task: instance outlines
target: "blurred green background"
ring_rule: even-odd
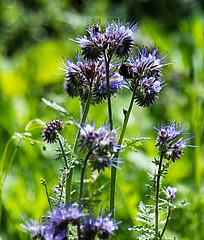
[[[156,104],[148,109],[140,108],[135,105],[127,128],[126,137],[151,137],[151,140],[143,141],[143,146],[137,148],[138,152],[127,151],[121,154],[125,162],[122,166],[123,170],[118,172],[118,177],[116,211],[116,219],[122,222],[115,239],[136,239],[137,232],[128,232],[127,228],[137,224],[134,218],[138,210],[137,206],[140,200],[149,201],[144,197],[147,192],[146,185],[149,179],[147,173],[154,170],[151,161],[157,153],[154,147],[155,132],[152,127],[169,117],[173,120],[182,121],[196,137],[193,144],[199,147],[186,149],[185,154],[179,161],[171,165],[168,177],[163,181],[164,185],[174,185],[178,190],[175,201],[180,202],[186,199],[191,205],[173,212],[170,222],[167,235],[172,237],[176,235],[179,239],[204,240],[204,191],[203,187],[204,149],[204,54],[204,0],[198,0],[100,0],[31,0],[0,0],[0,109],[1,113],[0,124],[0,152],[2,157],[6,144],[15,132],[24,132],[25,127],[30,120],[38,118],[46,122],[54,118],[59,117],[66,121],[58,112],[45,106],[41,98],[51,99],[61,105],[79,121],[80,115],[80,107],[77,99],[69,99],[65,94],[63,88],[63,75],[55,75],[62,71],[54,67],[61,61],[62,56],[74,59],[79,47],[67,37],[74,39],[78,35],[86,35],[86,26],[92,23],[92,19],[106,20],[119,18],[139,22],[139,28],[134,32],[135,44],[140,46],[144,45],[151,46],[156,44],[161,49],[169,52],[169,62],[176,63],[165,68],[165,74],[168,84],[162,91]],[[48,207],[45,191],[40,183],[40,178],[45,178],[51,195],[53,185],[58,183],[58,169],[62,167],[62,163],[53,161],[55,154],[53,145],[43,152],[43,144],[31,144],[27,141],[22,141],[2,188],[2,200],[3,204],[0,239],[9,240],[31,239],[20,225],[27,219],[32,218],[37,219],[44,214]],[[123,118],[122,109],[127,109],[130,98],[129,92],[124,89],[118,97],[112,100],[115,126],[120,126]],[[107,104],[100,106],[91,107],[89,119],[93,118],[97,125],[102,124],[107,118]],[[71,145],[77,129],[72,126],[67,125],[63,135],[68,138]],[[9,147],[4,169],[8,167],[9,162],[18,141],[12,141]],[[34,129],[31,137],[41,142],[40,129]],[[111,172],[107,170],[102,176],[101,183],[108,181]],[[107,207],[104,202],[108,199],[108,184],[103,193],[103,206]]]

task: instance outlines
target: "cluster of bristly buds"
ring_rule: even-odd
[[[81,238],[83,240],[94,240],[97,234],[101,234],[101,239],[109,239],[110,235],[112,235],[114,230],[118,230],[118,224],[112,219],[110,219],[111,214],[109,214],[103,218],[102,215],[102,210],[99,215],[97,219],[91,215],[91,217],[82,217],[82,208],[74,207],[71,202],[67,207],[61,207],[59,206],[51,212],[48,212],[48,215],[44,217],[44,221],[42,223],[38,223],[34,221],[26,222],[26,225],[23,225],[24,228],[29,231],[33,239],[48,240],[61,240],[66,239],[68,234],[67,230],[69,225],[75,226],[81,217],[82,219],[82,228],[80,232]]]
[[[57,134],[63,130],[64,126],[63,122],[57,118],[53,120],[48,122],[42,133],[42,138],[45,139],[43,140],[48,142],[46,143],[52,143],[56,142],[57,138]]]
[[[118,223],[112,219],[110,219],[111,214],[106,215],[103,219],[102,215],[102,211],[100,211],[98,218],[95,218],[92,214],[91,218],[88,217],[83,219],[83,227],[82,240],[94,240],[97,235],[101,239],[109,239],[110,235],[112,235],[113,231],[118,229]]]
[[[75,40],[80,44],[82,52],[83,58],[90,60],[95,61],[99,59],[106,52],[108,59],[111,59],[114,54],[118,57],[126,57],[130,54],[131,49],[134,45],[133,40],[133,31],[138,27],[138,23],[131,23],[124,24],[124,22],[120,22],[120,20],[118,17],[118,23],[113,21],[106,23],[105,29],[101,30],[101,27],[99,23],[94,24],[87,29],[89,36],[79,37]]]
[[[147,107],[155,103],[158,97],[158,95],[161,90],[163,86],[164,80],[162,77],[162,67],[169,64],[164,62],[168,59],[166,58],[168,54],[164,51],[160,53],[158,48],[154,47],[150,52],[147,47],[143,47],[141,52],[138,47],[138,55],[134,57],[129,58],[126,62],[120,65],[119,72],[126,80],[126,81],[130,86],[130,90],[134,93],[135,101],[139,106]]]
[[[106,66],[103,57],[96,61],[83,60],[81,55],[77,52],[77,60],[76,64],[71,61],[64,59],[63,65],[61,69],[65,71],[66,76],[64,85],[66,93],[71,97],[79,96],[81,101],[85,103],[90,92],[92,93],[92,99],[91,104],[99,104],[105,101],[107,97],[106,73]],[[118,94],[123,86],[123,79],[120,74],[116,73],[117,66],[110,62],[109,71],[109,81],[110,95]]]
[[[110,131],[109,130],[107,126],[105,124],[101,127],[97,129],[95,129],[95,125],[88,124],[81,128],[79,143],[80,142],[79,146],[83,152],[90,153],[89,161],[90,163],[90,167],[94,170],[99,170],[97,171],[103,170],[111,165],[116,166],[112,163],[119,160],[114,160],[112,155],[110,154],[117,151],[119,146],[117,141],[116,134],[116,130],[114,129]]]
[[[183,148],[185,148],[191,145],[187,145],[194,137],[195,136],[188,134],[190,133],[186,133],[187,129],[187,128],[182,129],[182,125],[178,123],[178,125],[175,121],[166,126],[164,121],[162,123],[160,128],[153,127],[158,131],[157,134],[156,142],[155,146],[158,148],[159,154],[159,155],[164,157],[169,160],[171,160],[174,162],[178,159],[180,159],[180,156],[183,155]],[[181,136],[180,138],[181,134],[185,134],[188,136],[184,138],[182,137]]]
[[[27,226],[22,226],[29,231],[33,239],[49,240],[54,239],[62,240],[63,239],[67,236],[67,231],[69,223],[70,224],[75,225],[82,215],[82,209],[76,208],[78,207],[75,208],[71,202],[67,207],[61,207],[59,206],[51,212],[48,212],[48,215],[43,217],[46,220],[39,224],[34,222],[35,221],[27,222]]]

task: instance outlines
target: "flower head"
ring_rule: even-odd
[[[109,239],[109,236],[113,234],[113,230],[114,231],[118,229],[118,223],[116,223],[116,221],[112,219],[110,219],[111,214],[106,215],[103,219],[102,214],[102,210],[97,218],[94,218],[92,214],[90,218],[89,217],[82,219],[83,230],[82,235],[82,239],[85,240],[94,240],[97,234],[100,235],[100,239]]]
[[[186,144],[189,143],[194,137],[195,136],[188,134],[190,133],[186,133],[187,129],[186,127],[182,129],[182,125],[174,121],[167,126],[166,127],[165,122],[162,122],[161,127],[155,128],[157,127],[153,127],[158,131],[157,134],[156,143],[155,145],[158,149],[160,155],[161,153],[169,160],[171,159],[174,163],[176,159],[180,159],[180,156],[183,155],[183,148],[185,148],[189,145]],[[181,134],[185,134],[189,136],[184,138],[182,137],[178,138]]]
[[[164,51],[160,53],[158,48],[154,47],[150,52],[147,47],[143,47],[141,52],[138,47],[138,55],[135,57],[129,58],[127,62],[122,64],[119,69],[119,73],[125,78],[127,83],[130,85],[130,89],[134,94],[135,98],[135,102],[140,106],[147,107],[153,104],[157,100],[159,92],[160,92],[164,85],[164,81],[162,77],[162,67],[169,64],[164,62],[166,62],[168,53]]]
[[[166,189],[166,196],[167,198],[171,198],[171,202],[173,198],[174,198],[177,191],[178,190],[174,187],[171,187],[169,185]]]
[[[104,169],[104,168],[114,164],[112,163],[115,161],[111,155],[111,152],[115,152],[118,148],[118,144],[116,136],[116,130],[114,129],[110,131],[109,130],[107,125],[105,125],[105,124],[97,129],[95,129],[95,125],[88,124],[81,128],[79,143],[80,142],[79,146],[83,152],[91,152],[91,154],[89,158],[90,166],[90,167],[99,171]]]
[[[117,23],[113,21],[110,23],[107,22],[104,31],[101,31],[101,28],[99,24],[94,24],[88,28],[89,37],[84,36],[83,38],[77,38],[76,40],[80,45],[82,50],[82,54],[85,59],[93,60],[94,61],[99,59],[106,50],[110,60],[113,54],[120,57],[127,57],[131,50],[134,45],[133,40],[133,32],[139,25],[134,23],[133,24],[121,22],[119,18]]]
[[[22,224],[21,226],[26,230],[30,232],[31,237],[34,239],[38,239],[45,240],[46,235],[46,231],[45,226],[42,225],[35,221],[31,219],[30,222],[26,222],[26,225]]]
[[[66,207],[57,207],[54,211],[50,212],[48,212],[48,216],[47,217],[48,220],[46,224],[46,229],[49,236],[53,236],[49,239],[65,239],[63,238],[67,236],[67,228],[69,224],[76,225],[78,219],[81,217],[82,213],[82,209],[74,208],[72,204],[71,203]]]
[[[78,52],[77,57],[77,62],[75,63],[66,59],[65,58],[63,64],[65,68],[60,68],[64,70],[66,75],[64,85],[65,90],[67,94],[71,97],[79,96],[81,101],[86,102],[89,92],[92,91],[93,95],[91,104],[99,104],[105,101],[107,97],[107,90],[105,89],[106,85],[106,68],[105,63],[103,58],[98,59],[97,61],[83,60]],[[117,65],[110,62],[109,72],[110,86],[110,94],[113,95],[119,92],[123,85],[123,80],[120,75],[116,73]]]
[[[56,142],[57,137],[57,133],[61,132],[63,130],[64,126],[62,120],[59,120],[58,118],[56,119],[55,119],[47,123],[45,128],[44,129],[42,133],[42,138],[45,139],[43,140],[48,142],[46,143],[52,143]]]
[[[97,129],[95,129],[95,125],[88,124],[81,128],[80,134],[81,138],[79,140],[80,144],[79,145],[83,151],[83,152],[88,151],[94,151],[98,148],[100,148],[101,151],[105,150],[106,151],[111,151],[117,144],[117,139],[115,135],[116,134],[116,130],[110,130],[112,131],[107,130],[109,129],[107,125],[105,125],[105,124]]]
[[[75,225],[77,220],[81,217],[82,213],[82,209],[74,208],[72,203],[69,204],[69,205],[65,207],[61,207],[59,206],[54,209],[53,212],[48,212],[48,215],[43,218],[46,220],[39,224],[31,220],[31,223],[27,223],[27,226],[23,226],[25,229],[29,231],[31,235],[34,239],[47,240],[55,239],[56,240],[63,240],[67,235],[67,228],[69,224]]]
[[[158,76],[156,77],[161,76],[161,73],[163,66],[167,65],[170,63],[166,63],[168,53],[164,51],[163,52],[159,52],[159,48],[156,47],[156,46],[151,50],[149,51],[146,46],[145,48],[144,45],[141,51],[140,51],[138,47],[138,55],[132,67],[133,67],[133,73],[136,74],[141,74],[148,75],[150,74],[151,76],[156,74]]]
[[[104,34],[108,40],[109,45],[108,46],[108,52],[117,54],[116,55],[116,56],[121,57],[126,57],[128,56],[130,52],[132,47],[134,46],[133,39],[133,32],[138,26],[138,24],[137,23],[129,24],[131,23],[124,24],[124,22],[120,22],[120,20],[118,17],[118,23],[113,22],[109,25],[106,25],[106,29]]]
[[[140,81],[137,82],[135,87],[135,83],[132,83],[132,86],[129,88],[134,92],[135,96],[135,101],[138,105],[143,107],[147,107],[154,104],[158,98],[158,95],[160,91],[163,87],[164,80],[158,79],[154,76],[150,77],[145,77]]]
[[[98,87],[94,89],[94,98],[97,104],[98,102],[100,103],[105,101],[107,97],[107,86],[106,81],[101,81],[99,86]],[[115,79],[110,80],[109,85],[110,93],[111,97],[112,95],[120,93],[120,90],[124,85],[123,79],[116,73],[117,78]]]

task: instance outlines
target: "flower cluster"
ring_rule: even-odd
[[[133,40],[133,32],[139,25],[134,23],[132,24],[125,24],[118,19],[118,23],[113,21],[110,23],[107,22],[104,31],[101,31],[101,28],[99,24],[94,24],[88,28],[89,37],[85,36],[81,38],[77,38],[76,41],[80,44],[84,58],[95,61],[99,59],[103,55],[106,50],[109,60],[114,54],[119,57],[127,57],[131,50],[134,45]]]
[[[83,217],[82,216],[82,209],[74,208],[71,203],[66,207],[58,207],[52,212],[48,212],[48,215],[43,218],[46,220],[41,223],[36,222],[32,220],[30,222],[26,222],[26,225],[22,225],[23,228],[29,231],[31,236],[33,239],[48,240],[62,240],[66,238],[68,233],[67,230],[69,224],[76,225],[79,219],[82,217],[82,223],[82,230],[80,234],[82,239],[83,240],[95,240],[96,235],[100,235],[100,239],[109,239],[109,236],[113,234],[113,231],[118,229],[118,223],[112,219],[110,219],[111,214],[106,215],[103,219],[102,214],[101,210],[98,218],[94,218],[92,213],[90,217]]]
[[[64,59],[64,64],[63,62],[65,68],[61,68],[65,71],[66,76],[64,86],[66,93],[71,97],[79,96],[82,102],[86,102],[86,100],[90,91],[93,93],[92,104],[99,104],[105,101],[107,97],[106,82],[106,68],[105,63],[103,57],[96,61],[84,60],[78,52],[77,56],[77,60],[76,65],[74,62]],[[110,89],[110,94],[113,95],[119,92],[123,85],[123,80],[121,76],[117,72],[116,74],[117,65],[112,64],[110,63],[109,71],[109,75],[110,83],[109,81]]]
[[[178,159],[180,159],[180,156],[183,155],[183,148],[185,148],[189,145],[186,144],[189,143],[194,137],[195,136],[188,134],[190,133],[186,133],[187,129],[187,128],[182,129],[182,125],[178,123],[178,125],[175,121],[166,126],[164,121],[162,123],[160,128],[153,127],[158,131],[157,134],[156,142],[155,146],[158,148],[160,156],[162,154],[163,156],[169,160],[171,160],[174,162]],[[182,137],[178,138],[181,134],[185,134],[189,136],[184,138]]]
[[[95,130],[95,125],[88,124],[81,128],[79,143],[80,142],[79,146],[83,152],[91,152],[91,155],[89,160],[91,167],[93,170],[97,169],[98,171],[102,170],[110,165],[113,165],[113,161],[110,152],[114,152],[118,149],[118,144],[116,136],[116,130],[114,129],[108,132],[108,128],[105,124],[101,127]]]
[[[119,73],[125,78],[128,84],[130,84],[130,89],[134,94],[136,103],[140,106],[146,107],[152,105],[157,99],[159,93],[163,86],[164,81],[162,77],[162,73],[161,73],[163,66],[167,65],[166,60],[168,54],[164,51],[160,53],[158,48],[154,47],[150,52],[147,47],[143,47],[141,52],[138,47],[138,55],[135,57],[129,58],[126,63],[122,64],[119,69]]]
[[[49,240],[53,239],[57,240],[61,240],[65,238],[67,235],[67,228],[69,224],[76,225],[76,221],[80,218],[82,214],[82,210],[77,208],[73,208],[73,204],[70,203],[67,207],[57,207],[53,212],[49,212],[47,216],[43,217],[46,219],[43,223],[39,224],[38,224],[31,220],[31,224],[27,222],[27,226],[23,226],[25,229],[29,231],[31,235],[34,239]]]
[[[43,140],[48,142],[46,143],[52,143],[56,142],[57,137],[57,133],[61,132],[63,130],[64,126],[62,120],[59,120],[58,118],[48,122],[42,133],[42,138],[45,139]]]
[[[83,219],[83,225],[82,240],[94,240],[97,234],[100,239],[109,239],[109,236],[112,235],[113,231],[118,229],[118,223],[112,219],[110,219],[111,214],[109,214],[103,218],[102,217],[102,210],[97,218],[94,218],[92,214],[91,218],[87,217],[88,218]]]

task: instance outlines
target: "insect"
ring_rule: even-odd
[[[133,75],[131,66],[126,63],[122,63],[119,67],[119,74],[123,76],[124,78],[128,78],[129,79],[133,78]]]
[[[99,17],[96,22],[93,18],[92,21],[92,30],[94,34],[101,33],[101,27],[100,29],[101,20]]]

